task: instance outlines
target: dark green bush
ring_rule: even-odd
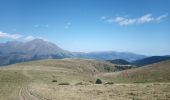
[[[109,72],[111,71],[111,68],[107,66],[103,68],[105,69],[105,70]]]
[[[57,80],[52,80],[52,82],[57,82]]]
[[[63,83],[59,83],[59,85],[70,85],[70,83],[65,82]]]
[[[96,82],[96,84],[102,84],[102,81],[99,79],[97,79]]]

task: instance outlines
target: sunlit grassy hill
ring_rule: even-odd
[[[143,67],[131,69],[117,72],[111,73],[106,73],[102,75],[103,79],[115,81],[113,82],[128,82],[132,83],[135,82],[139,83],[152,82],[170,82],[170,60],[166,60],[168,61],[163,61],[161,62],[148,65],[147,65]]]
[[[166,61],[143,67],[122,71],[116,72],[116,65],[108,62],[89,59],[59,59],[57,60],[49,59],[47,60],[33,61],[21,63],[16,64],[0,68],[0,100],[44,100],[48,99],[53,100],[81,100],[79,99],[86,100],[97,100],[108,99],[116,98],[112,100],[120,99],[121,100],[125,100],[125,98],[133,99],[134,97],[131,92],[130,88],[134,88],[141,92],[141,96],[146,99],[145,96],[146,94],[142,96],[144,91],[148,91],[147,95],[151,97],[153,96],[149,94],[153,92],[151,91],[145,90],[141,87],[149,86],[153,86],[150,84],[146,84],[139,85],[135,83],[153,82],[160,82],[162,83],[169,82],[170,78],[170,61]],[[153,87],[166,93],[169,91],[164,91],[164,89],[169,88],[170,84],[160,84],[160,86],[155,86]],[[101,85],[95,85],[95,82],[98,78],[102,80],[103,84]],[[158,94],[158,98],[167,98],[159,93]],[[105,85],[105,82],[110,82],[110,85]],[[132,83],[136,85],[129,85],[125,83]],[[120,93],[125,96],[123,97],[120,96]],[[124,83],[126,85],[121,85],[120,83]]]

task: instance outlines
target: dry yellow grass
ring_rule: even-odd
[[[29,62],[21,63],[8,66],[4,67],[5,68],[0,68],[0,100],[59,100],[148,100],[163,99],[167,100],[170,99],[170,83],[167,81],[161,80],[161,83],[134,83],[133,76],[132,79],[124,80],[116,76],[125,71],[119,72],[110,72],[115,70],[115,65],[107,62],[102,62],[94,60],[80,59],[69,59],[55,60],[49,59],[51,60],[45,60]],[[155,68],[151,67],[151,70],[155,69],[159,77],[163,72],[163,70],[169,70],[169,67],[170,61],[159,64],[155,64],[159,66]],[[115,84],[109,85],[94,85],[96,78],[102,78],[102,82],[109,82],[114,81],[113,79],[117,80]],[[169,74],[165,74],[161,77],[167,78]],[[58,85],[61,84],[65,84],[67,83],[70,85]],[[164,65],[165,63],[165,67],[159,67]],[[142,72],[146,73],[142,68]],[[154,77],[147,77],[150,78],[156,78]],[[128,77],[122,77],[125,79]],[[128,84],[132,82],[134,84]],[[108,73],[108,68],[110,69]],[[161,70],[161,71],[156,70],[158,69]],[[142,78],[137,80],[142,80]],[[145,68],[148,70],[148,67]],[[136,80],[136,76],[134,79]],[[136,70],[138,69],[133,69]],[[138,71],[133,71],[136,72]]]
[[[128,83],[126,82],[131,83],[138,83],[155,82],[170,82],[170,60],[166,60],[168,61],[165,61],[153,64],[138,68],[131,69],[117,72],[111,73],[105,73],[101,75],[102,78],[106,80],[111,80],[118,83]]]
[[[32,84],[29,86],[32,93],[40,96],[45,97],[51,100],[166,100],[170,99],[170,84],[168,83],[161,83],[157,84],[151,83],[147,83],[149,84],[122,84],[104,85],[81,85],[77,86],[73,85],[64,86],[44,84]]]

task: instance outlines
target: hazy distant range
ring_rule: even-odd
[[[117,52],[113,51],[105,52],[91,52],[87,53],[81,52],[71,52],[63,49],[59,47],[55,44],[48,41],[45,41],[41,39],[34,39],[34,40],[26,42],[12,41],[11,41],[4,43],[0,43],[0,65],[5,65],[12,64],[17,62],[21,62],[35,60],[52,58],[52,59],[71,58],[84,58],[102,60],[107,60],[122,59],[130,62],[145,58],[147,56],[126,52]]]

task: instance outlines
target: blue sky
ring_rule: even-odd
[[[0,0],[0,42],[6,42],[4,41],[14,40],[27,41],[36,38],[40,38],[45,39],[51,41],[55,43],[62,48],[67,50],[74,51],[81,51],[85,52],[96,51],[125,51],[148,55],[165,55],[170,54],[170,5],[170,0]]]

